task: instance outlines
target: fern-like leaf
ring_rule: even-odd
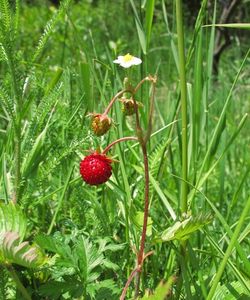
[[[10,97],[9,96],[6,90],[1,86],[0,87],[0,100],[3,106],[7,112],[9,116],[10,120],[11,118],[14,123],[15,121],[15,113],[14,104]]]
[[[0,16],[1,16],[0,20],[4,29],[5,32],[9,32],[10,31],[11,23],[11,14],[9,5],[9,1],[7,0],[0,0],[0,9],[1,13]]]
[[[0,42],[0,61],[7,61],[8,57],[5,49],[3,44]]]
[[[157,145],[152,153],[150,153],[149,159],[150,169],[151,175],[156,178],[158,174],[161,161],[164,154],[167,146],[170,142],[169,139],[165,139],[158,144]]]
[[[54,29],[56,24],[65,13],[71,2],[71,0],[63,0],[65,1],[61,1],[60,7],[58,11],[49,21],[45,27],[44,31],[40,39],[37,47],[34,54],[32,61],[33,63],[37,61],[37,60],[44,48]]]

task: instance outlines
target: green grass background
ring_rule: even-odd
[[[147,289],[155,290],[161,280],[167,280],[174,274],[177,278],[172,287],[172,299],[209,299],[209,290],[214,299],[249,299],[250,291],[249,285],[250,267],[249,212],[243,213],[249,202],[250,125],[246,115],[250,110],[249,92],[250,80],[249,56],[245,57],[249,47],[247,35],[250,29],[231,29],[232,44],[222,55],[217,76],[212,71],[212,58],[215,28],[200,26],[213,23],[214,0],[210,7],[200,11],[201,22],[197,16],[187,12],[188,6],[184,7],[184,21],[188,102],[188,173],[189,200],[188,213],[195,216],[201,213],[212,213],[214,219],[208,225],[192,234],[187,246],[187,261],[185,274],[178,274],[180,254],[178,241],[155,243],[156,239],[180,217],[179,209],[181,184],[181,130],[179,64],[174,3],[161,1],[130,1],[99,1],[95,4],[88,1],[73,2],[57,18],[58,8],[46,2],[26,3],[21,0],[15,14],[15,5],[10,4],[9,22],[5,11],[7,1],[1,0],[2,23],[0,40],[6,52],[0,51],[1,106],[0,117],[0,197],[2,204],[12,201],[14,191],[18,187],[18,203],[28,219],[26,238],[32,240],[38,235],[47,234],[62,241],[74,250],[82,236],[98,248],[102,239],[113,245],[123,245],[123,250],[105,249],[105,256],[117,265],[98,265],[95,271],[100,277],[90,279],[92,268],[88,270],[88,280],[80,275],[82,271],[70,272],[62,262],[37,271],[17,270],[23,284],[36,299],[69,299],[74,294],[69,284],[75,280],[79,282],[79,299],[118,299],[119,294],[135,264],[135,253],[139,246],[142,221],[144,187],[142,157],[139,147],[130,141],[115,147],[110,154],[120,162],[113,164],[113,176],[108,183],[100,187],[89,187],[79,178],[79,163],[89,149],[104,148],[112,141],[120,137],[133,135],[135,120],[122,115],[119,102],[115,104],[111,114],[116,124],[105,137],[97,138],[90,132],[89,112],[102,112],[110,100],[122,87],[125,70],[116,66],[112,62],[117,56],[129,53],[142,58],[143,64],[131,70],[134,84],[149,73],[158,75],[153,124],[153,134],[148,148],[150,164],[150,221],[146,251],[153,250],[154,254],[145,263],[141,285],[142,295]],[[8,274],[1,269],[3,275],[2,290],[3,299],[20,299]],[[145,85],[137,97],[144,105],[141,117],[142,124],[146,129],[149,106],[149,85]],[[55,294],[48,293],[55,282],[63,283]],[[113,280],[102,287],[98,290],[95,286],[106,280]],[[211,292],[214,280],[222,272],[215,287],[216,291]],[[227,260],[223,264],[223,257],[229,250]],[[214,20],[215,24],[219,13],[215,10]],[[16,147],[18,143],[20,147],[18,160]],[[132,299],[133,287],[128,294]],[[92,251],[87,252],[86,256],[90,257]],[[241,226],[237,235],[237,225]]]

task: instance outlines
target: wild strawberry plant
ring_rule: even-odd
[[[1,109],[0,113],[1,155],[0,192],[0,299],[222,299],[236,296],[249,297],[250,264],[248,257],[248,220],[250,202],[247,198],[249,168],[245,151],[248,139],[246,92],[243,85],[249,82],[245,65],[249,58],[249,49],[243,60],[238,57],[237,63],[230,58],[233,68],[224,63],[225,69],[221,68],[216,82],[212,72],[215,27],[201,27],[213,16],[210,23],[216,23],[216,4],[203,0],[192,32],[184,27],[182,1],[168,2],[144,1],[141,8],[132,0],[127,4],[119,0],[108,4],[108,9],[101,2],[97,5],[65,0],[57,8],[33,6],[20,1],[0,0],[0,93]],[[126,36],[126,40],[104,42],[107,36]],[[139,53],[140,59],[129,53],[123,56],[125,47],[132,53]],[[45,26],[46,13],[52,16]],[[130,34],[138,32],[138,41]],[[244,25],[226,24],[238,28]],[[110,33],[103,31],[107,24]],[[176,11],[176,17],[169,12]]]

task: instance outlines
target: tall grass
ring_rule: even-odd
[[[149,213],[144,254],[154,252],[144,261],[139,287],[132,281],[127,293],[127,299],[133,299],[138,289],[138,299],[211,299],[250,297],[249,231],[249,123],[248,119],[249,49],[243,38],[240,50],[232,47],[223,54],[218,75],[213,75],[213,52],[219,3],[212,1],[212,8],[203,0],[192,29],[181,11],[188,9],[184,2],[146,1],[116,1],[109,4],[101,1],[96,6],[81,2],[62,1],[59,8],[41,5],[32,6],[17,0],[14,5],[7,0],[0,0],[0,78],[0,140],[1,161],[0,186],[0,299],[118,299],[131,273],[135,267],[142,234],[144,206],[144,176],[143,157],[138,143],[129,141],[112,148],[110,154],[114,160],[112,178],[103,186],[91,187],[83,183],[79,175],[79,162],[90,150],[103,149],[115,139],[132,135],[135,127],[135,117],[124,118],[119,100],[114,105],[110,113],[114,121],[113,127],[105,137],[95,137],[90,129],[89,113],[103,111],[115,94],[123,88],[124,70],[115,66],[112,61],[119,55],[130,53],[143,59],[141,67],[133,67],[130,72],[134,85],[147,74],[158,75],[152,133],[147,147],[149,164]],[[146,83],[136,99],[144,104],[139,110],[143,132],[147,132],[147,120],[152,108],[150,104],[151,86]],[[249,28],[248,24],[228,24],[233,28]],[[29,250],[35,255],[28,257]]]

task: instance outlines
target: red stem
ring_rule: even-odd
[[[106,154],[110,149],[113,145],[117,144],[117,143],[129,140],[138,140],[138,138],[136,137],[124,137],[119,139],[118,139],[114,141],[105,148],[102,152],[102,154]]]
[[[125,90],[123,90],[119,92],[113,97],[105,110],[103,114],[104,116],[108,114],[111,108],[115,101],[125,93],[130,92],[131,94],[131,91],[129,90],[123,89]]]
[[[151,131],[153,108],[153,104],[155,92],[155,88],[156,78],[149,76],[141,80],[133,91],[129,90],[124,90],[118,93],[111,101],[105,111],[104,115],[108,113],[111,107],[117,98],[121,96],[124,92],[129,92],[132,94],[132,98],[134,102],[136,119],[136,128],[137,138],[134,137],[122,138],[115,141],[105,148],[103,152],[104,154],[115,144],[121,141],[129,139],[138,140],[141,146],[144,162],[145,189],[144,198],[144,212],[143,227],[142,232],[139,252],[137,256],[137,267],[133,270],[128,279],[121,295],[120,300],[125,299],[126,293],[129,286],[136,274],[138,274],[136,285],[135,296],[137,296],[139,291],[140,274],[144,260],[148,255],[152,254],[152,252],[144,256],[144,252],[146,237],[147,225],[148,221],[149,209],[149,171],[147,151],[147,142],[149,139]],[[152,82],[153,86],[152,96],[150,102],[149,125],[145,138],[143,137],[143,133],[142,129],[140,125],[140,121],[137,103],[134,96],[144,82],[148,80]]]
[[[144,250],[146,237],[147,224],[148,220],[149,206],[149,174],[148,159],[146,145],[144,142],[142,145],[142,149],[144,160],[144,166],[145,186],[145,191],[144,198],[145,196],[144,213],[143,227],[140,245],[140,249],[139,251],[137,260],[138,266],[141,266],[143,261]]]
[[[123,289],[122,293],[120,297],[120,300],[124,300],[126,295],[127,290],[130,284],[137,273],[138,271],[138,267],[136,267],[132,272],[129,277],[126,283],[126,284]]]
[[[124,288],[123,289],[122,294],[120,298],[120,300],[124,300],[126,295],[127,290],[134,277],[136,276],[136,274],[141,272],[141,266],[137,266],[132,272],[129,277]],[[153,254],[153,251],[148,252],[146,255],[143,256],[142,261],[142,262],[149,256]]]
[[[136,93],[144,82],[150,80],[150,77],[148,76],[146,77],[140,81],[136,87],[135,88],[133,92],[133,94],[137,94]]]
[[[140,273],[142,266],[144,258],[144,252],[146,236],[147,224],[148,219],[149,197],[149,170],[148,166],[147,147],[146,148],[147,140],[145,142],[143,138],[143,133],[142,129],[140,125],[140,121],[139,117],[138,106],[136,101],[134,95],[138,90],[142,84],[144,82],[150,78],[146,77],[138,84],[134,90],[132,97],[134,102],[136,118],[136,130],[139,142],[141,146],[143,154],[144,162],[145,189],[144,198],[144,213],[143,228],[142,232],[139,252],[137,258],[137,268],[133,271],[128,280],[123,291],[126,295],[126,291],[132,281],[131,277],[132,273],[133,275],[132,279],[134,276],[134,271],[137,275],[138,274],[136,282],[136,288],[135,295],[137,296],[139,291],[140,275]]]

